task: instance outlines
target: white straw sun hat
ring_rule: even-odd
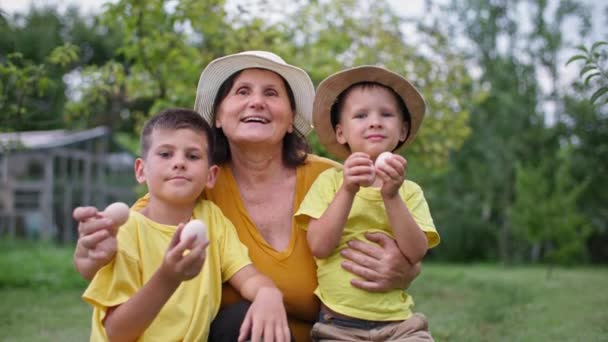
[[[414,139],[423,121],[426,108],[424,99],[419,91],[408,81],[400,75],[382,67],[368,65],[355,67],[338,72],[329,76],[322,81],[317,88],[317,95],[314,101],[314,126],[320,142],[327,151],[340,158],[347,158],[350,152],[347,147],[337,141],[334,129],[331,123],[331,110],[340,94],[354,84],[365,82],[373,82],[381,84],[394,90],[402,99],[410,113],[411,119],[410,135],[399,149],[409,145]]]
[[[305,136],[312,131],[312,107],[315,94],[314,86],[308,74],[300,68],[286,63],[282,58],[273,53],[265,51],[245,51],[216,59],[210,62],[200,75],[194,109],[208,122],[212,125],[214,124],[214,101],[220,87],[230,76],[237,72],[245,69],[254,68],[266,69],[275,72],[284,78],[291,89],[295,99],[296,111],[293,125],[296,130]]]

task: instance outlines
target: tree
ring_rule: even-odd
[[[583,261],[586,255],[586,242],[591,231],[587,217],[577,210],[577,204],[583,192],[589,186],[589,179],[578,181],[572,177],[571,162],[571,152],[566,149],[554,164],[552,160],[541,160],[539,165],[531,165],[525,166],[518,164],[516,168],[515,200],[509,217],[513,221],[516,233],[529,242],[532,247],[532,261],[537,261],[541,258],[550,263],[573,264]]]
[[[443,227],[442,235],[456,245],[451,256],[461,260],[496,257],[504,262],[519,260],[530,251],[518,248],[517,239],[521,237],[520,231],[535,228],[524,220],[515,221],[511,214],[519,198],[526,198],[525,189],[517,186],[539,160],[555,166],[565,147],[559,129],[546,124],[550,115],[542,109],[550,102],[556,110],[551,114],[560,123],[564,115],[563,95],[558,87],[560,76],[558,55],[566,44],[564,37],[564,21],[569,18],[583,18],[581,26],[584,34],[586,25],[584,8],[570,1],[561,1],[555,6],[549,6],[546,1],[466,1],[454,1],[440,12],[443,16],[442,27],[450,33],[451,42],[461,42],[462,52],[469,56],[469,69],[479,72],[474,84],[478,95],[469,103],[471,134],[460,150],[451,154],[449,171],[438,177],[435,199],[443,196],[435,217],[439,227],[444,221],[448,227]],[[550,86],[547,92],[539,85],[537,73],[547,70]],[[553,180],[548,183],[550,193],[556,193],[559,182]],[[538,213],[539,219],[551,223],[550,218]],[[575,205],[569,214],[579,215]],[[517,165],[525,165],[524,171],[518,171]],[[523,24],[527,20],[532,24],[530,29]],[[570,228],[575,231],[581,227],[574,225]],[[573,174],[563,171],[572,179]],[[535,192],[527,195],[533,199]]]
[[[0,127],[0,131],[16,131],[41,128],[57,127],[59,120],[53,114],[41,115],[39,111],[47,107],[46,97],[50,89],[56,88],[57,80],[50,77],[48,70],[56,65],[68,65],[77,59],[78,51],[75,46],[66,43],[66,45],[55,48],[43,64],[36,64],[24,59],[22,53],[12,53],[6,56],[5,60],[0,62],[0,111],[3,117]]]
[[[76,8],[69,9],[63,14],[58,13],[56,9],[48,7],[31,7],[26,14],[2,15],[0,22],[0,62],[2,66],[2,82],[0,86],[3,90],[1,107],[4,114],[2,125],[4,130],[34,130],[59,128],[64,126],[62,115],[70,84],[64,81],[64,77],[77,78],[79,68],[86,64],[101,63],[113,55],[114,48],[113,43],[118,33],[110,27],[102,26],[95,17],[87,18],[82,17]]]

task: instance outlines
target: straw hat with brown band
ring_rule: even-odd
[[[314,86],[308,74],[300,68],[286,63],[282,58],[273,53],[265,51],[247,51],[218,58],[209,63],[200,75],[195,102],[194,110],[201,114],[210,125],[214,125],[214,101],[220,87],[230,76],[239,71],[251,68],[258,68],[272,71],[283,77],[291,89],[294,96],[296,106],[293,127],[305,137],[311,132],[312,100],[314,96]]]
[[[339,95],[352,85],[363,82],[375,82],[393,89],[402,99],[411,115],[411,122],[410,133],[406,140],[400,148],[407,146],[413,141],[424,117],[426,106],[424,99],[418,90],[408,81],[400,75],[378,66],[360,66],[341,71],[329,76],[322,81],[317,88],[313,109],[313,123],[320,142],[328,151],[337,157],[345,159],[350,153],[347,147],[337,142],[336,135],[331,123],[331,110]]]

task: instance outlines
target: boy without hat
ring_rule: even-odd
[[[263,335],[265,340],[289,341],[290,337],[281,293],[268,278],[257,272],[251,264],[246,248],[241,243],[232,224],[212,202],[198,199],[205,188],[214,186],[219,167],[210,164],[213,147],[213,137],[209,125],[198,113],[185,109],[168,109],[151,118],[144,126],[141,137],[141,157],[135,161],[135,172],[138,182],[146,183],[150,195],[148,203],[139,211],[131,210],[129,219],[117,233],[118,247],[115,258],[98,272],[83,295],[84,300],[94,306],[91,337],[93,341],[112,340],[207,341],[211,322],[219,309],[223,281],[227,281],[246,298],[253,301],[242,326],[239,340],[243,341],[251,332],[251,339],[257,341]],[[193,235],[185,240],[179,240],[184,224],[192,218],[202,220],[208,227],[208,241],[197,241]]]

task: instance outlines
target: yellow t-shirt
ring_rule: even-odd
[[[306,233],[297,227],[294,220],[292,221],[291,238],[288,247],[283,251],[279,252],[275,250],[268,244],[257,230],[244,205],[235,179],[229,166],[222,164],[215,186],[205,190],[204,197],[217,205],[228,219],[233,223],[240,240],[248,249],[250,258],[258,271],[271,278],[283,294],[291,331],[297,341],[310,341],[310,331],[317,318],[319,309],[319,302],[313,292],[317,286],[316,266],[306,240]],[[296,168],[296,188],[294,202],[294,213],[299,207],[310,187],[320,173],[329,168],[340,167],[340,163],[314,155],[308,155],[306,163]],[[241,298],[238,292],[228,284],[224,284],[222,295],[222,306],[235,302]],[[142,208],[147,202],[147,195],[139,199],[132,208]]]
[[[194,217],[207,223],[209,244],[206,251],[206,260],[202,269],[198,276],[181,284],[163,307],[156,318],[138,340],[143,341],[207,341],[210,324],[219,309],[222,283],[231,278],[237,271],[251,263],[245,246],[241,244],[231,223],[213,203],[203,200],[198,203],[193,212]],[[118,250],[114,260],[99,270],[83,295],[83,299],[94,306],[92,322],[91,341],[107,341],[102,321],[108,308],[124,303],[138,291],[148,281],[161,265],[168,247],[177,227],[153,222],[137,211],[131,210],[129,221],[120,227],[117,237],[118,241]]]
[[[404,320],[410,317],[413,300],[404,290],[395,290],[379,293],[370,292],[353,287],[350,283],[353,275],[342,269],[341,264],[343,260],[339,251],[347,247],[346,243],[353,239],[366,240],[364,233],[369,232],[382,232],[393,237],[392,230],[389,224],[383,200],[379,188],[362,187],[356,195],[343,232],[337,247],[328,258],[316,259],[317,267],[318,287],[314,292],[325,305],[334,311],[355,318],[378,321]],[[343,181],[342,170],[330,169],[318,176],[296,214],[296,219],[303,232],[307,229],[309,218],[319,219],[334,198]],[[429,209],[421,188],[414,182],[406,180],[399,191],[411,214],[428,238],[429,249],[439,244],[439,236],[434,225]]]

